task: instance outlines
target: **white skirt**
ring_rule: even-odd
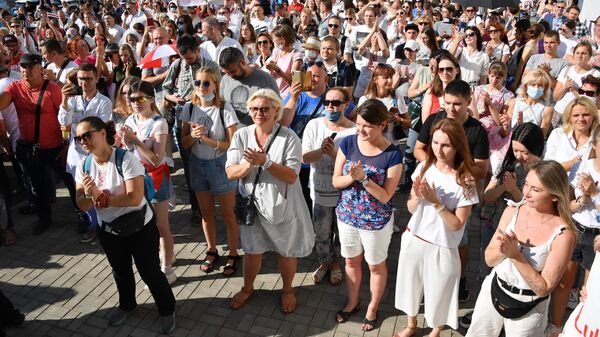
[[[425,241],[415,236],[408,230],[402,235],[401,248],[399,256],[396,288],[395,307],[404,312],[409,316],[417,316],[422,298],[424,294],[424,316],[429,327],[437,327],[447,325],[454,329],[458,327],[458,298],[460,271],[460,260],[457,248],[446,248]]]

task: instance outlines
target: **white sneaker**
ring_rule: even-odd
[[[569,309],[574,310],[577,306],[579,303],[579,289],[571,289],[569,299],[567,306]]]
[[[171,285],[175,283],[177,279],[177,276],[174,271],[174,268],[170,267],[167,267],[165,271],[164,269],[163,272],[165,275],[168,281],[169,285]]]

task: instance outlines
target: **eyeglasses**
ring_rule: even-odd
[[[77,77],[77,80],[80,81],[90,81],[94,79],[93,77]]]
[[[195,79],[194,84],[197,87],[204,86],[202,87],[206,88],[210,87],[210,81],[204,80],[206,81],[196,80]]]
[[[89,142],[91,138],[93,133],[100,131],[98,130],[91,130],[89,131],[88,131],[79,136],[75,136],[74,139],[75,143],[81,143],[81,141]]]
[[[260,112],[260,114],[264,115],[268,112],[270,111],[271,107],[251,107],[248,109],[252,114],[256,114]]]
[[[596,91],[585,90],[580,88],[579,90],[578,88],[578,92],[580,95],[584,95],[587,96],[592,97],[597,95]]]
[[[328,24],[329,29],[330,28],[334,28],[336,29],[340,27],[339,25],[335,24]]]
[[[465,34],[465,37],[469,37],[471,38],[476,36],[476,33],[472,32],[470,33]]]
[[[329,106],[330,104],[334,106],[335,107],[339,106],[346,103],[346,101],[338,100],[325,100],[327,99],[323,100],[323,105],[325,106]]]
[[[135,102],[136,103],[141,104],[145,103],[150,100],[150,97],[148,96],[139,96],[135,97],[133,96],[129,96],[129,100],[133,103]]]
[[[439,67],[438,69],[438,73],[442,73],[446,72],[451,73],[456,68],[452,67]]]

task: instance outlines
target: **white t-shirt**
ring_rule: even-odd
[[[152,150],[156,141],[156,136],[163,134],[168,134],[168,125],[165,119],[161,118],[155,121],[151,118],[144,121],[140,120],[137,113],[134,113],[127,118],[125,125],[129,126],[144,145]],[[136,157],[141,161],[146,162],[144,158],[138,150],[136,146],[133,149]],[[161,163],[159,164],[163,164],[167,158],[165,154]],[[151,127],[151,130],[148,136],[148,128]],[[158,114],[154,114],[152,117],[158,116]]]
[[[572,168],[569,175],[569,181],[575,192],[575,197],[580,197],[583,193],[577,186],[578,179],[577,178],[577,173],[582,173],[584,172],[590,174],[596,183],[600,182],[600,173],[594,169],[594,159],[587,159],[576,163]],[[588,202],[578,211],[573,213],[573,219],[575,220],[585,227],[594,228],[600,228],[600,215],[593,202]]]
[[[324,154],[320,159],[310,164],[310,168],[309,184],[311,199],[317,204],[328,207],[336,207],[341,192],[332,186],[332,179],[335,162],[330,156]],[[333,140],[335,147],[336,153],[343,138],[356,133],[355,126],[342,131],[332,131],[325,124],[326,117],[320,117],[309,121],[304,131],[302,142],[302,152],[305,153],[319,149],[324,139],[331,136],[334,132],[338,133]]]
[[[558,128],[555,128],[550,134],[547,141],[544,156],[544,160],[554,160],[561,163],[571,160],[577,156],[580,156],[584,159],[588,159],[592,150],[592,137],[590,137],[587,144],[583,144],[579,150],[577,150],[577,144],[573,136],[573,131],[566,133],[562,127]]]
[[[0,110],[0,120],[4,120],[5,126],[7,130],[13,151],[17,150],[16,149],[16,142],[20,137],[20,132],[18,118],[15,106],[12,102],[9,106],[2,110]],[[3,92],[8,85],[17,80],[10,78],[4,78],[0,80],[0,92]]]
[[[223,50],[229,47],[234,47],[238,49],[243,52],[243,48],[241,46],[239,42],[229,37],[225,36],[221,41],[218,46],[215,46],[213,42],[209,41],[203,42],[200,46],[200,50],[201,56],[205,59],[211,60],[216,63],[219,64],[220,55]]]
[[[489,58],[488,54],[483,51],[476,51],[469,55],[466,48],[459,48],[460,56],[459,61],[461,69],[461,78],[466,82],[480,82],[480,76],[487,76],[490,64]]]
[[[562,58],[577,45],[577,40],[568,39],[560,35],[560,44],[557,50],[557,53],[558,57]]]
[[[129,152],[124,153],[122,168],[123,177],[122,178],[117,169],[115,158],[116,151],[113,150],[110,160],[102,165],[96,162],[92,156],[89,174],[92,178],[96,185],[101,190],[109,190],[111,195],[124,195],[126,192],[125,181],[144,175],[145,169],[137,158]],[[135,207],[109,207],[101,209],[96,209],[99,221],[110,222],[122,215],[139,210],[148,203],[143,196],[139,205]],[[75,178],[76,183],[82,184],[84,176],[84,167],[85,158],[78,163]],[[146,207],[145,222],[148,223],[152,217],[152,210],[148,207]]]
[[[581,88],[582,84],[582,79],[588,75],[591,74],[596,77],[600,77],[600,71],[593,68],[586,72],[581,74],[576,72],[574,66],[569,66],[569,67],[562,69],[557,78],[557,82],[565,84],[568,78],[572,79],[574,83],[574,88],[577,89]],[[557,101],[554,107],[555,111],[553,117],[553,121],[557,122],[562,119],[562,115],[566,107],[572,100],[576,98],[574,94],[569,90],[561,99]]]
[[[447,248],[457,248],[460,242],[466,226],[462,226],[457,232],[446,226],[439,214],[435,211],[435,207],[427,201],[422,201],[415,212],[409,220],[408,227],[412,234],[439,246]],[[435,193],[444,206],[451,212],[458,208],[476,204],[478,201],[477,191],[473,191],[473,196],[466,198],[464,194],[464,190],[456,181],[456,176],[453,174],[444,174],[433,165],[425,172],[424,179],[431,185],[435,185]],[[425,163],[421,161],[412,176],[413,181],[419,176]]]
[[[61,68],[62,64],[58,65],[54,63],[52,63],[48,64],[47,69],[48,70],[53,72],[57,77],[57,81],[58,83],[63,85],[67,83],[67,74],[73,69],[77,68],[78,66],[74,62],[70,61],[69,61],[61,73]],[[59,74],[60,72],[60,76],[59,78]]]
[[[219,108],[215,106],[204,108],[194,105],[192,109],[191,118],[189,113],[191,101],[183,106],[179,119],[186,122],[191,121],[205,126],[208,131],[208,138],[215,139],[222,141],[226,141],[227,137],[226,131],[222,124],[224,123],[226,128],[239,123],[238,119],[230,103],[226,103],[223,112],[223,123],[221,120]],[[195,142],[191,148],[192,152],[197,158],[205,160],[212,160],[226,154],[226,151],[222,151],[200,142]]]
[[[271,24],[271,20],[270,18],[265,16],[263,20],[261,20],[257,18],[252,18],[251,20],[251,24],[257,33],[260,31],[261,32],[270,32]]]

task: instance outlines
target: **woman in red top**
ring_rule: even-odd
[[[460,66],[458,60],[453,55],[447,54],[441,54],[437,60],[438,68],[430,88],[424,96],[422,105],[421,120],[425,121],[429,115],[434,114],[443,106],[443,94],[447,84],[456,79],[460,79]]]

